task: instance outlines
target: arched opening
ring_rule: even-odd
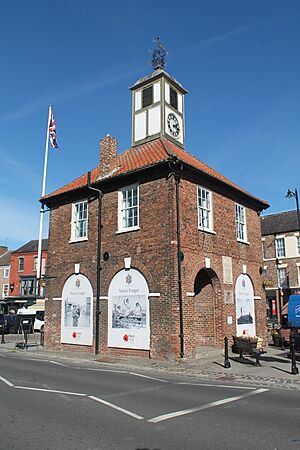
[[[219,281],[215,272],[211,269],[202,268],[198,273],[195,279],[194,285],[195,301],[194,305],[195,309],[194,324],[195,337],[196,355],[201,351],[201,347],[206,346],[216,346],[216,298]]]

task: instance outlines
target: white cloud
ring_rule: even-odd
[[[10,249],[14,249],[33,239],[38,239],[39,221],[39,205],[37,201],[36,203],[30,202],[25,202],[12,197],[6,197],[4,198],[0,197],[0,209],[1,213],[0,228],[0,244],[4,245],[6,241]],[[48,217],[44,217],[44,236],[47,235],[48,223]]]
[[[0,150],[1,166],[4,172],[7,174],[6,169],[10,171],[11,174],[11,172],[24,176],[24,175],[29,176],[27,175],[33,176],[35,173],[35,168],[31,165],[25,163],[18,158],[14,158],[11,156],[11,152],[7,151],[4,151]]]
[[[84,96],[100,90],[121,80],[135,75],[140,69],[135,68],[134,70],[126,71],[116,74],[118,75],[106,74],[104,78],[101,74],[96,74],[94,79],[71,86],[65,87],[62,92],[54,95],[49,95],[41,97],[22,106],[21,106],[15,111],[0,118],[0,123],[10,122],[16,120],[32,115],[40,111],[45,109],[45,105],[52,103],[59,103]]]
[[[193,47],[193,49],[195,49],[201,47],[206,47],[219,43],[223,42],[235,36],[247,31],[251,27],[247,26],[243,26],[238,28],[237,28],[221,34],[215,36],[202,41],[198,44]]]

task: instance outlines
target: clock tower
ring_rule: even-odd
[[[187,92],[180,83],[168,74],[164,69],[166,56],[167,52],[158,41],[158,38],[155,42],[159,48],[153,51],[152,62],[154,70],[151,74],[138,80],[131,88],[132,94],[132,145],[136,146],[157,138],[163,136],[184,148],[184,96]]]

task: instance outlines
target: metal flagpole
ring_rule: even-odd
[[[36,295],[38,296],[40,292],[41,265],[42,243],[43,223],[44,205],[41,205],[40,212],[39,234],[38,247],[38,256],[37,265],[36,282],[37,280],[36,289]],[[48,157],[49,135],[49,128],[51,113],[51,105],[49,105],[48,117],[46,137],[45,151],[44,162],[43,179],[42,184],[42,192],[41,197],[45,196],[46,181],[47,163]]]

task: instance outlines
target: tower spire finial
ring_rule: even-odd
[[[165,48],[160,42],[159,37],[155,38],[153,38],[153,42],[156,44],[157,48],[154,48],[152,54],[152,61],[151,59],[152,66],[154,70],[159,69],[165,69],[166,65],[166,60],[168,53],[168,52]]]

